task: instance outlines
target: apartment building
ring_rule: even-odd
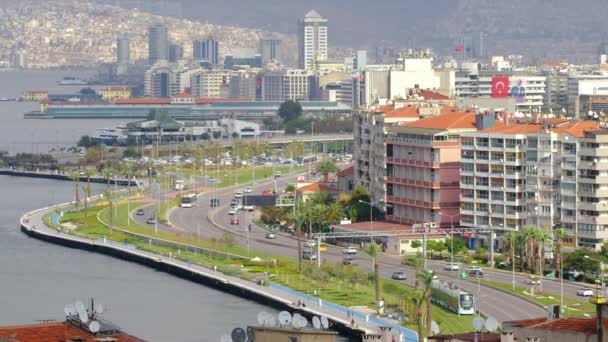
[[[191,91],[192,95],[198,98],[228,98],[229,94],[229,88],[231,77],[234,73],[234,72],[226,70],[202,70],[191,75],[190,81]]]
[[[430,222],[438,223],[442,226],[450,227],[453,222],[458,222],[460,209],[460,135],[501,124],[495,121],[495,114],[477,114],[473,112],[449,112],[443,114],[401,125],[392,126],[387,129],[386,164],[386,186],[387,220],[407,224]]]
[[[288,100],[301,101],[308,101],[310,98],[310,89],[312,88],[310,84],[311,78],[314,75],[311,71],[298,69],[284,69],[286,70],[272,71],[267,71],[263,73],[262,94],[264,101],[284,101]]]
[[[597,121],[570,121],[563,119],[550,119],[538,124],[521,123],[464,134],[461,138],[461,225],[493,229],[499,236],[508,231],[518,231],[526,226],[552,228],[563,227],[569,235],[567,242],[573,247],[599,249],[608,236],[605,232],[608,227],[608,210],[603,214],[603,202],[608,196],[608,177],[603,178],[603,174],[608,175],[608,157],[603,170],[601,147],[604,141],[608,144],[608,131],[597,130]],[[602,221],[601,215],[606,215],[606,222]],[[486,238],[480,235],[472,238]]]

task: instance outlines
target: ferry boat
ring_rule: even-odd
[[[57,83],[60,85],[87,85],[90,84],[86,81],[73,77],[65,77],[60,81]]]
[[[128,137],[126,133],[126,125],[121,124],[110,128],[102,128],[96,131],[91,137],[93,139],[98,143],[107,145],[118,144],[122,145],[126,144]]]

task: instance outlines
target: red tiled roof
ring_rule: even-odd
[[[194,98],[191,94],[186,92],[181,92],[183,93],[176,94],[176,95],[172,97],[174,98]]]
[[[597,129],[599,126],[597,121],[583,121],[581,122],[574,122],[558,127],[551,129],[551,131],[560,134],[568,133],[569,134],[576,137],[583,137],[585,131],[589,131]]]
[[[428,337],[429,341],[455,341],[453,340],[471,342],[475,341],[492,342],[501,342],[501,335],[497,333],[477,333],[471,332],[473,333],[468,333],[445,335],[435,335]]]
[[[513,124],[504,126],[491,128],[479,131],[479,133],[488,133],[509,134],[522,134],[533,133],[541,131],[544,129],[544,125],[538,124]]]
[[[453,112],[430,117],[405,124],[404,126],[437,129],[447,129],[470,128],[474,129],[476,127],[475,118],[475,113]]]
[[[371,110],[372,113],[387,113],[395,109],[393,105],[382,105],[376,107]]]
[[[115,104],[126,105],[158,105],[167,104],[167,105],[171,103],[171,99],[167,98],[132,98],[130,99],[117,99],[113,101]]]
[[[337,173],[337,176],[344,176],[355,173],[354,172],[354,165],[350,165],[350,166],[344,168]]]
[[[510,326],[536,329],[539,330],[565,331],[582,333],[590,335],[596,333],[596,318],[565,317],[560,319],[550,320],[546,318],[537,318],[533,319],[512,321],[503,323],[503,326]],[[608,319],[604,319],[604,327],[608,327]]]
[[[559,118],[550,118],[552,119],[547,119],[543,120],[543,124],[544,123],[555,125],[558,125],[566,123],[570,121],[569,119]]]
[[[95,336],[72,327],[63,322],[54,322],[50,323],[36,324],[31,325],[13,326],[0,327],[0,337],[6,337],[14,334],[15,337],[14,342],[52,342],[65,341],[72,338],[79,337],[84,339],[88,342],[95,342]],[[144,340],[128,335],[124,333],[120,333],[119,335],[112,336],[118,342],[140,342]]]
[[[332,187],[322,184],[317,183],[313,183],[301,187],[297,189],[297,191],[302,192],[317,192],[322,191],[337,192],[338,190]]]
[[[445,95],[429,90],[423,90],[418,93],[418,94],[423,97],[424,97],[425,100],[445,100],[449,99],[449,97]]]
[[[419,116],[418,111],[418,107],[416,106],[407,106],[401,108],[395,109],[385,114],[385,118],[418,118]]]
[[[249,102],[253,100],[249,98],[196,98],[195,101],[196,104],[203,104],[219,102]]]

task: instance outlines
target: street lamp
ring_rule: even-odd
[[[373,215],[372,217],[373,211],[373,204],[370,202],[372,201],[368,202],[361,200],[359,200],[359,203],[367,204],[370,208],[370,243],[373,242]],[[384,202],[384,200],[382,199],[378,201],[377,204]]]
[[[585,255],[584,258],[598,262],[599,266],[600,278],[600,282],[602,285],[602,287],[604,283],[603,280],[603,263],[601,260],[593,258],[588,255]],[[596,300],[604,297],[603,293],[600,294],[598,291],[598,282],[596,279]]]
[[[439,212],[440,215],[444,216],[448,216],[450,219],[450,224],[451,244],[451,262],[453,265],[454,261],[454,257],[453,238],[453,228],[454,230],[453,222],[453,217],[461,215],[460,214],[460,213],[449,215],[451,214],[446,214],[442,212]]]

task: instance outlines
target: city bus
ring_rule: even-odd
[[[181,205],[179,205],[183,208],[191,208],[194,206],[197,199],[197,198],[196,194],[188,194],[181,197]]]
[[[465,291],[450,283],[446,283],[438,280],[433,280],[431,287],[431,300],[436,303],[453,312],[463,315],[471,315],[475,314],[474,301],[473,295]]]

